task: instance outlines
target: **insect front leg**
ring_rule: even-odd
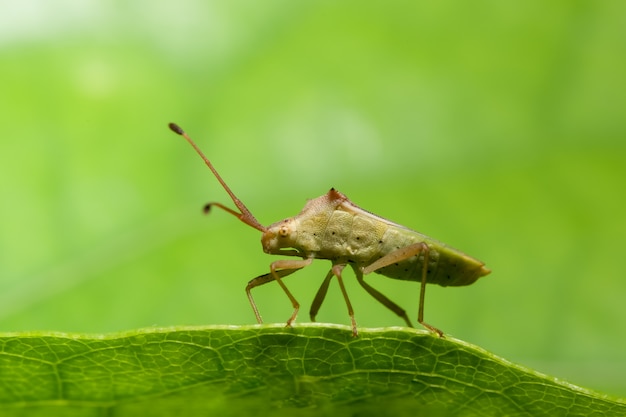
[[[389,253],[361,270],[363,274],[367,274],[395,263],[404,261],[423,252],[423,259],[421,275],[421,280],[420,295],[418,313],[418,322],[432,332],[437,333],[439,337],[443,337],[443,332],[435,327],[430,325],[423,320],[424,312],[424,306],[425,292],[427,281],[428,266],[429,260],[429,248],[427,244],[423,242],[419,242],[396,250]],[[376,291],[382,298],[378,297],[369,291],[361,277],[359,281],[363,287],[378,300],[393,311],[402,316],[391,306],[393,305],[406,315],[406,313],[401,308],[378,292]]]
[[[290,300],[294,309],[293,313],[287,322],[287,326],[291,326],[291,324],[295,319],[299,310],[299,304],[295,298],[284,284],[281,278],[287,276],[308,265],[312,262],[312,259],[306,259],[302,260],[281,260],[273,262],[270,266],[270,273],[262,275],[251,280],[246,287],[246,292],[256,317],[258,323],[263,323],[262,319],[251,293],[251,289],[274,280],[279,284]]]
[[[253,310],[258,323],[264,323],[251,293],[251,289],[258,286],[262,285],[275,280],[274,275],[270,272],[259,276],[249,281],[246,287],[246,293]],[[291,274],[299,270],[297,268],[292,270],[284,270],[276,271],[276,273],[282,278]]]

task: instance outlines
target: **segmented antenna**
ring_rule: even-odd
[[[238,199],[219,174],[210,161],[190,137],[181,127],[174,123],[169,123],[169,128],[174,132],[186,139],[186,140],[195,150],[215,176],[220,183],[229,195],[237,207],[241,211],[239,213],[218,203],[212,203],[205,206],[205,212],[208,212],[211,206],[214,205],[219,207],[239,218],[243,222],[258,230],[263,232],[267,231],[267,228],[260,224],[243,203]]]

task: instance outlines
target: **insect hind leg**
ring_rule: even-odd
[[[421,276],[421,282],[419,303],[418,316],[418,322],[423,326],[432,332],[436,333],[439,337],[443,337],[443,332],[435,327],[427,323],[423,320],[424,312],[425,288],[426,289],[429,259],[429,248],[427,244],[423,242],[420,242],[398,249],[387,254],[361,270],[361,277],[359,280],[359,272],[357,272],[357,278],[363,287],[378,300],[397,314],[403,317],[399,312],[403,312],[406,317],[406,312],[394,303],[377,291],[378,296],[369,291],[363,280],[362,275],[378,270],[392,264],[406,260],[414,256],[417,256],[423,253],[423,258]],[[355,267],[355,272],[359,269]],[[409,324],[408,319],[405,319]]]
[[[383,294],[364,281],[363,273],[361,269],[353,264],[353,268],[358,282],[369,294],[386,307],[392,311],[397,315],[403,319],[408,327],[414,327],[411,322],[405,310],[398,305]]]

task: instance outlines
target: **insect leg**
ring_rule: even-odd
[[[258,323],[264,323],[251,293],[251,289],[275,280],[274,275],[270,272],[259,276],[249,281],[246,287],[246,293],[248,298],[256,317]],[[274,272],[282,278],[291,274],[299,270],[300,268],[296,269],[288,269],[276,271]]]
[[[423,321],[424,311],[424,306],[425,292],[427,281],[427,276],[429,260],[429,249],[427,245],[423,243],[425,249],[424,254],[423,262],[419,304],[418,313],[418,322],[423,326],[435,333],[437,333],[439,337],[444,337],[443,333],[442,331],[427,323]]]
[[[418,322],[431,331],[438,334],[439,338],[444,336],[442,331],[426,323],[423,319],[425,292],[427,281],[428,266],[429,252],[429,248],[427,244],[423,242],[420,242],[401,248],[389,253],[363,269],[363,274],[367,274],[392,264],[406,260],[423,252],[424,254],[422,265],[420,296],[418,314]],[[383,304],[387,305],[383,301],[379,299]]]
[[[312,303],[310,310],[310,320],[315,323],[315,319],[324,300],[328,290],[331,280],[334,275],[332,269],[331,269],[326,276],[317,293]]]
[[[353,265],[354,270],[358,281],[361,286],[372,296],[378,301],[395,313],[400,317],[404,319],[408,327],[413,327],[413,326],[407,315],[406,311],[399,306],[377,290],[364,281],[363,274],[362,270],[358,267]]]
[[[299,310],[299,303],[291,293],[281,279],[279,272],[283,270],[297,270],[309,265],[313,261],[312,257],[307,259],[299,260],[279,260],[271,263],[270,268],[271,274],[275,281],[279,284],[290,300],[294,309],[294,310],[291,316],[287,321],[286,325],[289,327],[294,320],[295,320]]]
[[[414,244],[394,250],[366,267],[363,268],[363,274],[366,275],[377,270],[395,263],[397,263],[418,255],[423,251],[428,251],[428,246],[423,242],[419,242]]]
[[[310,312],[311,321],[315,321],[315,318],[324,300],[331,280],[333,276],[337,277],[338,282],[348,309],[348,313],[351,320],[353,335],[355,338],[358,334],[356,323],[352,306],[345,288],[341,274],[346,265],[344,264],[337,264],[339,265],[334,265],[328,273],[318,291],[313,301]]]
[[[333,265],[331,271],[337,278],[339,284],[348,309],[348,313],[351,320],[353,336],[356,337],[358,334],[357,327],[352,306],[345,288],[341,274],[342,270],[345,268],[346,264],[340,264],[336,265]]]

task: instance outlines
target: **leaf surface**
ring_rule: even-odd
[[[527,370],[459,340],[437,338],[426,332],[409,329],[363,329],[358,338],[352,338],[350,328],[313,324],[287,328],[277,326],[156,328],[111,335],[84,335],[53,333],[21,333],[0,335],[0,415],[5,416],[29,415],[114,416],[225,415],[318,415],[326,412],[335,415],[385,415],[526,416],[617,416],[626,415],[626,404]]]

